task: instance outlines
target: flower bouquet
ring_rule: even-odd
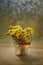
[[[20,26],[19,25],[17,26],[9,26],[9,32],[8,30],[7,35],[10,35],[13,39],[14,40],[18,43],[16,44],[15,42],[15,47],[16,53],[20,52],[18,53],[22,55],[27,54],[27,51],[31,43],[32,39],[32,35],[33,29],[29,27],[28,27],[24,29]]]

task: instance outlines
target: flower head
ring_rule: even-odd
[[[29,27],[28,26],[25,30],[24,28],[25,33],[28,34],[32,34],[33,33],[33,29]]]

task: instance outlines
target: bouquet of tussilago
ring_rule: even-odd
[[[19,25],[17,26],[9,26],[9,32],[8,30],[7,35],[13,36],[11,37],[17,42],[19,43],[17,44],[30,44],[31,40],[32,40],[32,36],[33,30],[32,28],[28,27],[24,29]]]

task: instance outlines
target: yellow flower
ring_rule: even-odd
[[[17,29],[17,28],[21,28],[19,25],[17,26],[12,26],[12,28]]]
[[[10,30],[9,30],[7,34],[11,35],[15,35],[16,30],[12,29]]]
[[[7,33],[7,35],[13,35],[12,30],[9,30]]]
[[[17,30],[17,29],[14,30],[13,28],[12,31],[10,34],[11,35],[15,35],[15,34]]]
[[[21,29],[17,29],[17,30],[15,34],[16,37],[19,38],[21,37],[22,33]]]
[[[17,33],[16,36],[18,39],[22,36],[21,35],[20,33]]]
[[[11,25],[10,24],[9,29],[12,29],[13,26]]]
[[[29,38],[27,37],[25,37],[25,41],[28,42],[29,40]]]
[[[25,33],[28,34],[32,34],[33,33],[33,29],[29,27],[28,26],[25,30],[24,28]]]

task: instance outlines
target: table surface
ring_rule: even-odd
[[[14,47],[0,47],[0,65],[43,65],[43,49],[39,49],[35,48],[36,49],[32,48],[29,48],[28,53],[28,55],[24,56],[17,56],[15,55],[15,51]]]

